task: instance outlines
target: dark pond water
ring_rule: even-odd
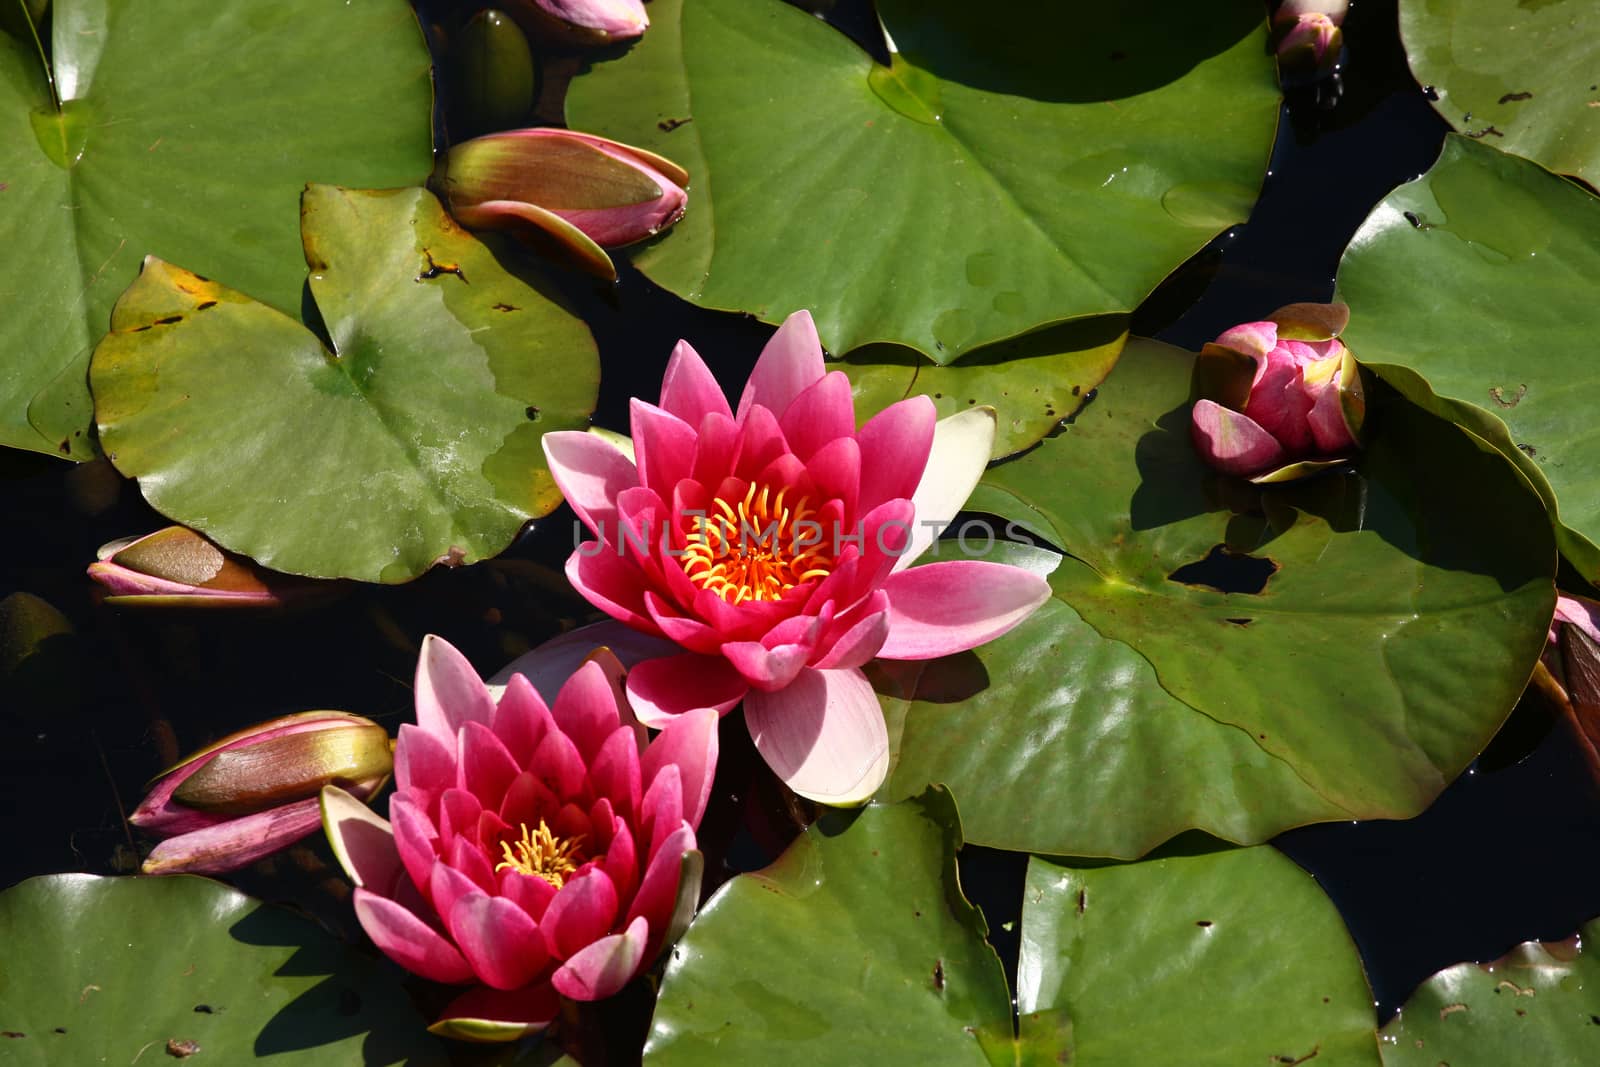
[[[500,560],[428,576],[404,588],[359,588],[319,610],[270,617],[125,612],[103,606],[82,571],[101,542],[164,524],[129,485],[102,467],[72,469],[48,459],[0,456],[0,596],[21,589],[45,599],[69,617],[77,636],[58,642],[57,673],[45,692],[0,708],[0,887],[49,871],[120,873],[135,868],[143,841],[123,824],[146,780],[179,753],[253,721],[307,708],[343,708],[393,726],[410,717],[410,678],[420,637],[435,631],[461,647],[484,673],[592,613],[566,587],[559,568],[572,543],[572,515],[564,509],[529,532]],[[1521,939],[1565,937],[1590,917],[1600,893],[1600,810],[1594,785],[1564,730],[1531,705],[1519,709],[1490,750],[1423,815],[1413,821],[1315,826],[1283,835],[1275,844],[1314,874],[1342,911],[1366,962],[1380,1017],[1385,1019],[1421,979],[1452,962],[1496,956]],[[1348,52],[1340,93],[1310,88],[1290,94],[1269,178],[1250,222],[1220,237],[1175,274],[1138,312],[1135,329],[1190,348],[1288,302],[1329,298],[1340,250],[1374,203],[1431,164],[1446,129],[1405,67],[1392,0],[1358,0],[1346,25]],[[614,290],[569,277],[563,282],[597,335],[605,371],[597,422],[626,431],[627,396],[654,396],[673,342],[688,337],[724,381],[741,381],[770,329],[748,318],[693,309],[627,268]],[[708,884],[765,863],[793,836],[806,813],[771,782],[737,720],[725,730],[718,792],[700,836],[710,859]],[[314,840],[239,876],[246,890],[303,906],[337,930],[354,931],[339,873],[321,842]],[[989,917],[994,944],[1014,972],[1024,856],[969,848],[961,858],[964,886]],[[648,1014],[648,995],[634,995],[607,1012],[606,1061],[635,1059]],[[840,2],[831,16],[853,33],[865,35],[864,5]]]

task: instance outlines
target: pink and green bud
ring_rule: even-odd
[[[226,608],[269,608],[333,591],[337,585],[266,571],[247,558],[227,552],[197,532],[181,526],[173,526],[142,536],[117,540],[100,547],[97,561],[88,567],[88,574],[108,591],[106,603],[137,606]]]
[[[1320,77],[1332,72],[1338,60],[1342,45],[1342,24],[1348,8],[1348,0],[1286,0],[1273,15],[1272,24],[1276,50],[1282,68],[1287,75],[1308,78]]]
[[[1356,452],[1365,408],[1358,364],[1337,336],[1349,319],[1345,305],[1297,304],[1281,308],[1268,320],[1236,326],[1202,349],[1194,370],[1198,399],[1192,411],[1191,430],[1196,448],[1209,464],[1225,473],[1260,483],[1290,481],[1345,462]]]
[[[603,249],[624,246],[655,235],[681,218],[686,206],[688,174],[676,164],[652,153],[591,135],[555,128],[535,128],[491,134],[455,145],[445,159],[438,183],[456,221],[473,230],[508,230],[526,238],[553,242],[558,250],[590,272],[614,280],[616,271]]]
[[[649,20],[641,0],[521,0],[512,7],[538,35],[560,43],[584,46],[606,45],[635,39],[641,36],[649,26]]]
[[[339,711],[312,711],[276,718],[240,731],[196,752],[158,777],[129,822],[164,839],[143,864],[146,874],[217,873],[237,869],[301,840],[320,826],[319,794],[326,785],[339,785],[361,800],[377,792],[393,770],[392,746],[386,729],[367,719]]]

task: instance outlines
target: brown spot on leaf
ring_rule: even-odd
[[[1519,404],[1529,390],[1525,383],[1519,385],[1515,393],[1507,400],[1503,388],[1496,386],[1489,389],[1490,398],[1499,406],[1503,408],[1513,408]]]
[[[1468,1006],[1464,1003],[1457,1003],[1446,1005],[1440,1009],[1439,1014],[1441,1020],[1452,1014],[1468,1011]]]
[[[935,988],[942,991],[945,987],[946,980],[944,968],[942,959],[937,959],[933,970],[932,977],[933,983]]]
[[[658,128],[663,132],[671,132],[683,125],[693,121],[692,116],[681,118],[670,118],[661,120],[657,124]]]
[[[1498,103],[1503,105],[1509,102],[1513,102],[1524,101],[1532,98],[1535,94],[1530,91],[1524,91],[1520,92],[1509,92],[1504,94],[1499,98]]]
[[[182,1040],[174,1038],[167,1041],[166,1051],[169,1056],[180,1059],[186,1058],[200,1051],[200,1046],[192,1040]]]

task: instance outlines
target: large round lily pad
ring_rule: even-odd
[[[431,170],[431,87],[429,57],[414,15],[405,0],[364,0],[355,4],[310,0],[57,0],[52,9],[53,58],[64,109],[55,111],[39,56],[19,39],[0,33],[0,142],[8,146],[0,179],[0,227],[13,245],[0,267],[0,351],[0,443],[80,459],[95,455],[86,369],[92,348],[109,326],[112,306],[148,253],[229,282],[282,312],[298,313],[304,276],[295,217],[295,201],[308,180],[378,188],[418,184]]]
[[[539,447],[544,431],[583,427],[598,395],[596,347],[585,325],[553,298],[501,267],[490,250],[456,226],[422,188],[374,192],[313,185],[304,197],[305,260],[311,265],[310,289],[334,347],[282,312],[179,267],[153,259],[117,304],[110,333],[95,351],[91,374],[100,436],[108,455],[160,511],[272,569],[296,574],[392,582],[413,578],[437,561],[468,563],[503,551],[527,519],[544,514],[561,502]]]
[[[1504,0],[1400,0],[1400,26],[1411,69],[1419,82],[1434,89],[1435,108],[1455,129],[1492,147],[1532,159],[1560,173],[1574,174],[1600,186],[1600,38],[1595,32],[1592,0],[1523,0],[1513,5]]]
[[[1067,1025],[1073,1065],[1182,1064],[1186,1067],[1313,1064],[1322,1067],[1373,1067],[1380,1063],[1369,988],[1356,950],[1336,909],[1312,877],[1270,846],[1172,855],[1139,863],[1075,869],[1035,857],[1030,860],[1025,883],[1017,998],[1023,1046],[1037,1046]]]
[[[1017,1035],[1001,965],[987,942],[983,918],[962,896],[954,863],[961,830],[948,794],[933,789],[913,801],[824,816],[767,870],[737,877],[719,890],[672,953],[662,984],[644,1061],[651,1065],[758,1063],[820,1067],[876,1062],[984,1065],[1174,1063],[1176,1047],[1193,1064],[1288,1063],[1315,1048],[1328,1064],[1374,1067],[1378,1061],[1368,990],[1355,951],[1334,909],[1309,876],[1269,847],[1172,857],[1115,867],[1079,869],[1030,860],[1021,933]]]
[[[1237,843],[1257,843],[1289,827],[1319,820],[1410,817],[1423,810],[1489,740],[1520,694],[1543,644],[1554,601],[1552,540],[1537,500],[1499,454],[1387,391],[1374,390],[1370,446],[1352,470],[1278,487],[1253,487],[1209,472],[1193,451],[1188,426],[1192,355],[1153,342],[1134,340],[1094,399],[1063,433],[987,473],[968,505],[1028,527],[1067,552],[1050,578],[1055,597],[1017,630],[968,654],[885,672],[879,679],[896,755],[884,796],[914,795],[930,782],[945,782],[958,798],[971,841],[1050,854],[1136,856],[1183,829],[1199,828]]]
[[[1593,947],[1600,938],[1600,921],[1592,921],[1573,937],[1561,942],[1527,942],[1489,964],[1462,963],[1443,970],[1418,987],[1401,1010],[1382,1030],[1383,1063],[1388,1067],[1505,1067],[1512,1064],[1573,1065],[1600,1062],[1600,960]]]
[[[443,1065],[449,1061],[398,983],[402,972],[343,946],[311,923],[211,881],[194,877],[108,878],[70,874],[33,878],[0,894],[0,943],[6,947],[0,970],[0,1058],[17,1067],[32,1065],[170,1063],[176,1058],[198,1063],[245,1064],[259,1059],[286,1067],[379,1067],[392,1064]]]
[[[1539,491],[1556,520],[1559,547],[1590,581],[1600,581],[1600,439],[1594,415],[1600,408],[1600,377],[1594,357],[1600,305],[1600,199],[1532,163],[1452,135],[1429,173],[1397,189],[1376,207],[1352,240],[1340,264],[1337,289],[1353,310],[1344,338],[1359,358],[1417,403],[1469,428],[1513,460]]]
[[[800,307],[812,310],[824,343],[838,355],[875,340],[905,344],[944,364],[973,349],[1046,324],[1093,314],[1132,311],[1166,274],[1223,229],[1246,218],[1263,177],[1276,123],[1278,94],[1260,6],[1244,0],[1199,4],[1165,0],[1137,7],[1030,0],[997,10],[959,0],[882,0],[876,8],[899,50],[891,67],[880,65],[843,34],[781,0],[656,0],[650,33],[622,58],[603,61],[574,81],[566,103],[569,124],[652,149],[683,163],[693,177],[687,216],[633,259],[655,282],[703,306],[746,311],[773,323]]]

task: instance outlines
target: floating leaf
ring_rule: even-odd
[[[1483,964],[1461,963],[1437,973],[1414,992],[1399,1013],[1381,1031],[1385,1067],[1435,1067],[1442,1062],[1454,1067],[1505,1067],[1510,1064],[1587,1064],[1600,1057],[1600,966],[1592,947],[1600,936],[1600,921],[1592,921],[1573,937],[1556,943],[1525,942],[1498,960]]]
[[[950,796],[937,788],[910,802],[826,815],[767,870],[736,877],[715,894],[673,953],[663,981],[644,1061],[653,1065],[740,1063],[859,1065],[864,1049],[883,1063],[993,1064],[1064,1063],[1093,1067],[1134,1062],[1167,1063],[1179,1046],[1198,1064],[1281,1063],[1319,1047],[1327,1064],[1378,1064],[1370,997],[1355,951],[1333,907],[1309,876],[1271,848],[1224,851],[1082,870],[1031,859],[1024,906],[1018,1000],[1022,1035],[1014,1037],[1010,999],[981,916],[962,896],[954,863],[961,831]]]
[[[196,1054],[196,1063],[242,1064],[262,1059],[289,1067],[378,1067],[391,1064],[442,1065],[449,1061],[397,982],[401,972],[346,948],[311,923],[214,882],[194,877],[110,878],[70,874],[32,878],[0,894],[0,941],[7,949],[0,971],[0,1029],[8,1065],[167,1063]]]
[[[1073,1065],[1184,1063],[1185,1067],[1259,1065],[1377,1065],[1380,1061],[1373,1025],[1371,994],[1358,955],[1336,909],[1309,875],[1271,847],[1170,855],[1138,863],[1078,869],[1037,858],[1030,859],[1025,883],[1017,1003],[1024,1046],[1069,1024]]]
[[[650,33],[621,59],[602,61],[571,85],[569,124],[657,151],[682,163],[694,178],[688,215],[633,260],[656,283],[703,306],[748,311],[771,323],[802,307],[812,310],[823,340],[837,354],[880,340],[917,349],[939,362],[1051,322],[1135,308],[1165,275],[1220,231],[1246,218],[1262,179],[1277,119],[1278,95],[1260,7],[1242,0],[1204,4],[1166,0],[1136,9],[1032,0],[997,11],[958,0],[885,0],[876,7],[899,49],[890,68],[878,64],[843,34],[781,0],[656,0]]]
[[[1600,76],[1600,46],[1593,29],[1594,8],[1585,0],[1520,0],[1513,9],[1502,0],[1400,0],[1400,26],[1411,69],[1420,83],[1434,88],[1436,110],[1458,131],[1499,149],[1535,160],[1557,172],[1580,176],[1593,185],[1600,185]]]
[[[1534,164],[1451,135],[1435,165],[1418,180],[1401,186],[1373,210],[1346,250],[1337,275],[1340,297],[1352,306],[1352,319],[1344,338],[1358,358],[1418,404],[1466,427],[1510,457],[1539,491],[1556,522],[1560,550],[1592,581],[1600,581],[1600,440],[1592,431],[1600,389],[1590,370],[1600,298],[1600,200]]]
[[[594,343],[582,321],[531,284],[505,271],[488,249],[453,223],[425,190],[358,191],[312,185],[304,199],[305,259],[312,267],[310,286],[335,350],[298,322],[239,292],[154,259],[116,305],[111,332],[95,352],[91,373],[101,440],[119,470],[136,479],[155,508],[268,567],[293,574],[392,582],[413,578],[437,561],[470,562],[501,552],[528,518],[544,514],[561,502],[539,447],[546,430],[582,428],[598,394],[598,365]]]
[[[941,418],[981,403],[997,409],[997,429],[991,458],[1002,458],[1028,448],[1075,413],[1109,372],[1127,339],[1126,318],[1100,317],[1063,324],[968,354],[955,363],[942,366],[931,364],[911,350],[895,345],[868,345],[853,352],[839,364],[853,383],[857,417],[861,420],[912,394],[930,395]]]
[[[368,0],[354,5],[312,0],[60,0],[52,6],[53,58],[64,109],[56,113],[33,45],[0,33],[0,141],[9,147],[6,170],[0,177],[0,228],[21,241],[0,267],[0,349],[8,353],[0,380],[0,443],[84,460],[95,455],[85,371],[91,350],[109,325],[112,306],[148,253],[230,283],[283,312],[299,312],[303,277],[293,205],[308,180],[374,187],[417,185],[431,170],[431,85],[428,53],[409,5],[400,0]]]
[[[1064,433],[988,473],[968,505],[1030,528],[1067,552],[1050,577],[1054,598],[1019,628],[974,652],[921,665],[899,665],[879,677],[896,756],[884,797],[911,796],[930,782],[947,783],[959,801],[971,841],[1050,854],[1136,856],[1183,829],[1198,828],[1235,842],[1256,843],[1290,827],[1319,820],[1410,817],[1421,811],[1489,740],[1520,694],[1540,651],[1554,603],[1552,544],[1537,501],[1500,455],[1384,390],[1375,390],[1369,448],[1353,469],[1286,486],[1255,487],[1210,473],[1195,453],[1188,432],[1191,354],[1135,339],[1093,401]],[[992,557],[1025,564],[1028,549]],[[969,552],[983,549],[983,538],[968,536]]]

